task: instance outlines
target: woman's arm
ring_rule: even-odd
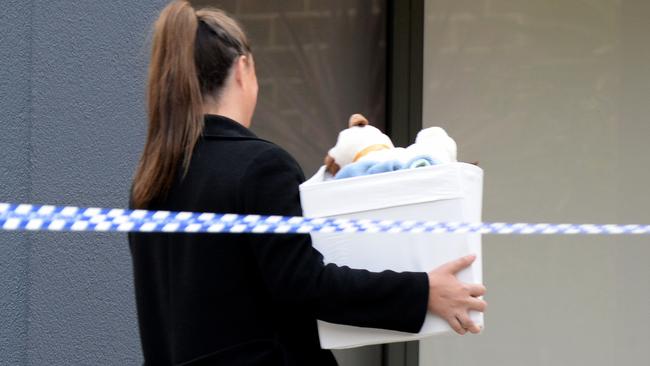
[[[378,273],[337,266],[333,264],[324,265],[321,254],[311,246],[311,236],[304,234],[274,235],[268,234],[249,235],[250,248],[257,261],[265,282],[276,302],[313,311],[314,316],[323,320],[337,323],[410,332],[418,332],[423,324],[429,295],[428,277],[426,273],[385,271]],[[298,186],[304,179],[301,169],[290,155],[277,146],[269,145],[268,149],[262,151],[252,159],[240,183],[240,195],[244,213],[302,216]]]

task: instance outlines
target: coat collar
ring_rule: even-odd
[[[229,138],[240,139],[259,139],[254,133],[240,123],[222,115],[206,114],[204,117],[204,122],[203,135],[207,137]]]

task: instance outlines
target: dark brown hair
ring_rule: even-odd
[[[208,8],[195,11],[187,1],[174,1],[164,8],[154,25],[151,60],[149,66],[147,96],[148,116],[148,130],[144,149],[135,176],[132,189],[132,207],[145,208],[153,200],[166,194],[171,187],[180,167],[183,177],[187,174],[193,150],[203,130],[203,99],[208,96],[218,98],[233,63],[237,57],[251,52],[246,35],[238,23],[221,10]]]

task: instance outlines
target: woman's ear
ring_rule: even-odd
[[[235,81],[242,87],[254,77],[255,75],[252,57],[248,55],[242,55],[237,57],[234,67],[234,71]]]
[[[233,67],[234,76],[235,80],[238,85],[243,86],[245,74],[246,70],[245,71],[246,65],[243,58],[246,56],[238,56],[235,61]]]

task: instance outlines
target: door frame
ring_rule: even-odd
[[[405,146],[409,145],[422,128],[423,63],[424,33],[424,0],[388,0],[387,18],[387,64],[386,113],[386,132],[393,140],[396,145]]]
[[[387,74],[386,97],[386,131],[396,146],[407,146],[413,142],[418,132],[422,129],[423,83],[424,14],[424,0],[387,0]],[[382,366],[419,366],[419,341],[413,341],[388,344],[382,346]]]

